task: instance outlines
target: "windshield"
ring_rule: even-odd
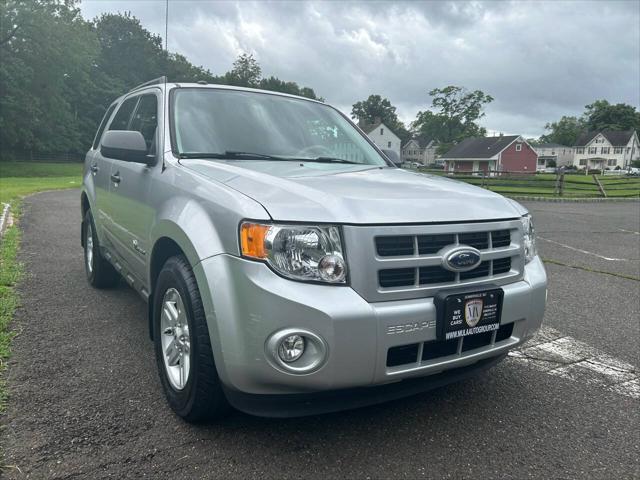
[[[172,124],[176,153],[184,157],[223,158],[233,160],[251,159],[278,160],[303,160],[385,166],[386,162],[357,130],[334,109],[326,105],[300,99],[261,93],[220,89],[187,88],[174,90],[172,110]]]

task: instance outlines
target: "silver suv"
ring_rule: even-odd
[[[536,332],[543,320],[547,281],[544,266],[537,255],[532,219],[521,205],[494,193],[464,183],[394,167],[368,137],[337,109],[318,101],[265,91],[205,84],[172,84],[160,80],[139,87],[115,101],[108,109],[86,158],[82,194],[82,242],[88,282],[95,287],[110,287],[123,278],[148,302],[149,333],[154,342],[160,378],[171,409],[188,421],[203,421],[220,415],[230,406],[249,413],[268,416],[299,416],[362,406],[421,392],[465,377],[495,364]]]

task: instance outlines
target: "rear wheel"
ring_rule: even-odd
[[[88,281],[93,287],[100,288],[106,288],[115,286],[118,283],[120,276],[110,263],[102,256],[91,211],[89,209],[85,216],[83,225],[84,257],[85,269]]]
[[[166,261],[158,277],[154,291],[153,303],[155,352],[161,381],[169,404],[173,411],[188,422],[196,423],[214,419],[227,411],[228,405],[221,386],[214,362],[204,310],[199,292],[192,269],[184,256],[175,256]]]

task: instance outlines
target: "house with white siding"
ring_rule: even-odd
[[[545,169],[551,161],[555,162],[556,167],[573,165],[574,151],[573,147],[571,147],[556,143],[544,143],[538,145],[532,146],[538,155],[537,170],[540,171]]]
[[[386,125],[381,121],[380,117],[376,117],[373,123],[368,123],[360,119],[358,125],[379,148],[385,150],[391,150],[396,153],[398,158],[400,158],[401,150],[401,142],[399,137]]]
[[[435,140],[424,137],[415,137],[408,141],[402,148],[402,155],[401,157],[403,162],[416,162],[425,165],[432,165],[436,163],[436,152],[438,144]]]
[[[640,159],[640,143],[636,131],[630,130],[628,131],[614,131],[588,132],[581,135],[576,142],[574,149],[573,165],[580,169],[594,169],[603,170],[628,169],[632,161]]]

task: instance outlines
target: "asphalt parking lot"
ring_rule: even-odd
[[[104,291],[92,290],[85,281],[79,237],[78,191],[41,193],[24,201],[22,260],[28,273],[20,289],[23,306],[17,314],[18,331],[9,368],[10,403],[2,424],[6,466],[1,473],[8,478],[221,478],[636,478],[640,477],[640,386],[637,379],[640,355],[640,203],[527,203],[536,220],[541,254],[548,263],[549,301],[543,334],[526,349],[476,378],[411,398],[349,412],[300,419],[274,420],[234,413],[218,424],[197,427],[183,423],[166,406],[156,371],[152,345],[146,331],[145,304],[126,286]]]

